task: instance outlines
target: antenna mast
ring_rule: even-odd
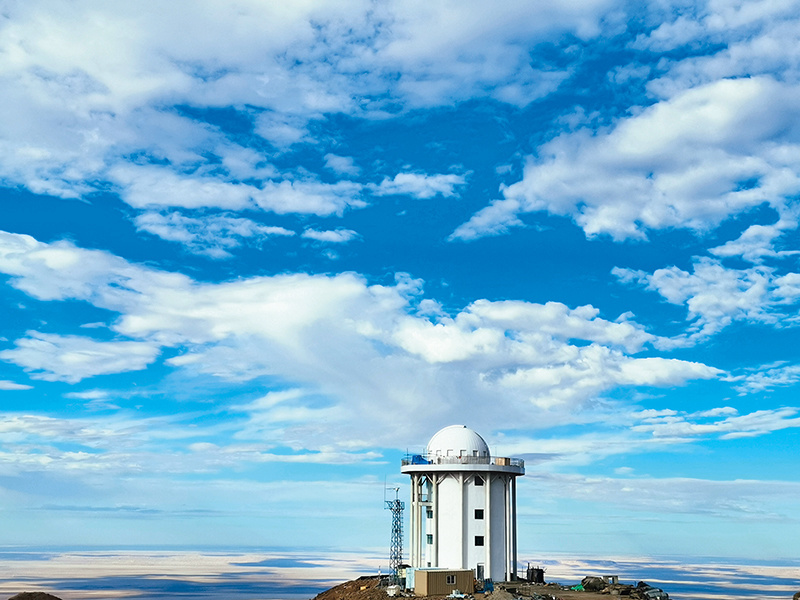
[[[399,580],[399,567],[403,559],[403,517],[404,503],[398,499],[399,493],[399,486],[394,488],[396,498],[393,500],[385,500],[386,508],[392,511],[392,524],[389,563],[389,567],[392,578],[395,583]]]

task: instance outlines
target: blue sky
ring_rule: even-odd
[[[799,8],[796,2],[382,2],[77,2],[9,2],[0,20],[0,308],[3,319],[0,348],[0,469],[1,543],[53,546],[292,546],[342,548],[388,546],[389,514],[381,509],[385,484],[405,486],[398,461],[444,425],[463,422],[479,431],[497,454],[525,457],[528,474],[520,485],[520,552],[526,560],[552,552],[787,557],[796,556],[800,358],[798,341],[800,189]]]

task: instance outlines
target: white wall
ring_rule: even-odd
[[[506,539],[505,535],[506,513],[505,482],[503,477],[497,477],[492,480],[491,493],[491,578],[496,581],[503,581],[505,578],[506,566]]]
[[[477,474],[485,480],[482,486],[475,486],[475,474],[471,473],[436,474],[444,477],[438,485],[434,509],[438,516],[438,532],[434,530],[434,519],[428,519],[423,509],[424,533],[434,535],[434,544],[427,544],[427,536],[423,541],[425,562],[437,567],[476,569],[478,564],[484,564],[484,575],[498,581],[505,580],[507,562],[506,515],[506,486],[510,480],[511,476],[485,473]],[[475,546],[475,536],[484,537],[484,546]],[[475,509],[483,509],[484,519],[475,519]],[[487,491],[490,496],[490,509],[487,510]],[[434,556],[434,550],[438,544],[438,562]],[[487,528],[490,524],[491,536],[487,535]],[[491,561],[486,559],[491,551]]]

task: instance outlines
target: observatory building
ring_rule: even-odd
[[[488,445],[479,434],[463,425],[452,425],[437,432],[428,443],[426,454],[408,456],[402,463],[401,471],[411,476],[410,560],[412,568],[472,569],[479,580],[510,581],[516,575],[517,553],[516,524],[516,477],[524,474],[524,462],[519,459],[491,456]]]

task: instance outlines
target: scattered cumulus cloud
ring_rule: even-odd
[[[252,185],[221,181],[217,178],[205,176],[183,176],[168,168],[161,167],[121,166],[114,169],[111,174],[121,188],[123,199],[133,207],[144,209],[156,207],[179,207],[187,209],[214,208],[230,210],[241,210],[254,207],[254,198],[260,191]]]
[[[511,228],[525,226],[518,216],[520,212],[520,203],[515,199],[494,200],[486,207],[477,212],[466,222],[458,226],[448,238],[452,241],[456,240],[469,241],[488,236],[507,234]]]
[[[302,237],[308,239],[320,242],[338,244],[347,243],[357,238],[358,234],[357,231],[344,229],[330,230],[317,230],[310,228],[302,232]]]
[[[29,390],[34,388],[30,385],[24,384],[20,384],[12,381],[6,380],[0,380],[0,390],[8,391],[12,391]]]
[[[786,232],[796,228],[798,222],[794,219],[789,220],[784,218],[772,225],[751,225],[735,240],[731,240],[720,246],[709,249],[711,254],[720,258],[740,257],[754,264],[763,264],[766,259],[786,257],[796,255],[800,252],[796,250],[776,250],[780,237]]]
[[[192,252],[218,259],[232,257],[230,251],[246,243],[257,245],[270,237],[290,237],[296,234],[292,231],[278,226],[268,226],[257,223],[249,219],[225,215],[209,215],[190,217],[176,211],[171,213],[147,212],[138,215],[134,222],[139,230],[144,231],[168,241],[178,242]]]
[[[321,216],[342,215],[348,208],[364,208],[367,204],[361,197],[361,185],[353,182],[341,181],[331,184],[314,181],[291,181],[285,180],[280,182],[269,182],[255,195],[254,200],[258,207],[264,210],[280,214],[287,214],[292,213]]]
[[[330,153],[324,155],[325,167],[338,174],[349,176],[357,176],[361,171],[361,169],[355,165],[354,159],[351,157],[340,156]]]
[[[422,199],[429,199],[439,195],[443,197],[452,197],[457,195],[457,188],[465,185],[466,179],[465,175],[449,174],[443,174],[431,175],[405,172],[396,174],[392,179],[386,178],[379,184],[371,186],[372,193],[378,196],[393,195],[406,195]]]
[[[800,382],[800,365],[792,364],[782,364],[767,366],[744,375],[734,380],[738,382],[735,387],[741,395],[761,392],[767,390],[771,390],[777,387],[790,386]]]
[[[655,437],[668,438],[688,438],[705,435],[711,435],[724,439],[761,436],[782,429],[800,427],[800,409],[787,407],[782,409],[761,410],[740,416],[735,409],[727,408],[714,411],[691,414],[680,414],[646,417],[643,423],[633,427],[633,431],[648,431]]]
[[[695,515],[712,515],[717,518],[734,518],[737,522],[766,519],[784,521],[792,516],[786,510],[789,505],[788,499],[797,492],[798,484],[791,481],[769,480],[722,480],[675,477],[660,478],[635,476],[607,477],[589,477],[581,475],[559,474],[547,474],[542,476],[535,476],[537,486],[541,493],[551,498],[584,502],[599,502],[609,507],[624,507],[635,512]]]
[[[352,272],[331,276],[297,274],[250,278],[219,283],[200,283],[185,276],[132,264],[104,252],[84,250],[64,242],[49,245],[13,233],[0,237],[0,271],[13,275],[12,284],[37,298],[81,300],[118,314],[110,329],[127,341],[102,342],[84,338],[31,332],[0,357],[25,367],[37,378],[75,382],[95,375],[141,369],[153,362],[164,349],[171,348],[170,365],[231,380],[276,376],[311,389],[336,403],[331,407],[310,406],[303,410],[304,420],[281,429],[281,436],[297,435],[310,444],[322,444],[325,436],[334,436],[338,443],[373,444],[371,435],[355,430],[346,415],[358,412],[364,422],[380,424],[388,417],[374,401],[373,389],[381,388],[393,404],[415,414],[423,401],[429,409],[426,418],[438,420],[453,402],[478,404],[500,395],[507,411],[526,413],[525,407],[540,406],[566,418],[570,407],[580,405],[617,386],[671,386],[720,376],[720,370],[703,364],[657,357],[636,358],[635,354],[659,341],[632,320],[607,321],[591,305],[572,309],[559,303],[494,302],[479,300],[450,317],[428,311],[416,315],[412,305],[422,302],[420,282],[400,278],[396,287],[369,284]],[[315,422],[339,423],[335,431],[311,432]],[[430,393],[424,400],[414,390],[424,384]],[[74,266],[67,279],[60,275],[65,264]],[[435,413],[430,413],[432,394],[437,397]],[[310,418],[312,414],[326,415],[324,420]]]
[[[85,378],[99,375],[139,370],[154,362],[160,351],[159,346],[146,342],[122,341],[99,341],[77,336],[66,336],[36,332],[28,332],[27,336],[16,340],[16,348],[0,352],[0,359],[11,362],[23,367],[35,379],[75,383]]]
[[[716,259],[700,258],[694,262],[692,273],[673,266],[649,273],[628,269],[616,268],[612,271],[622,282],[637,283],[659,294],[666,301],[672,304],[686,306],[688,319],[691,323],[689,339],[706,338],[720,331],[735,321],[743,321],[783,326],[796,324],[797,320],[792,309],[797,300],[796,281],[800,276],[792,273],[778,277],[772,268],[759,266],[742,269],[727,268]]]
[[[122,195],[137,206],[159,204],[171,190],[187,192],[186,201],[172,196],[169,206],[224,204],[229,210],[246,201],[252,190],[242,184],[160,176],[168,185],[163,191],[150,180],[126,175],[128,157],[143,154],[192,168],[204,163],[203,151],[228,145],[223,134],[171,109],[175,106],[246,106],[250,133],[264,138],[280,153],[300,143],[316,143],[313,124],[332,114],[382,117],[417,108],[444,106],[479,96],[521,107],[556,90],[569,71],[530,66],[529,43],[548,40],[556,31],[591,40],[619,22],[606,0],[596,0],[577,9],[569,4],[540,10],[518,4],[493,11],[479,3],[438,3],[434,5],[390,3],[377,10],[364,10],[363,3],[307,4],[285,7],[242,5],[241,10],[227,12],[178,1],[135,15],[120,5],[102,6],[83,0],[64,10],[19,3],[8,9],[0,51],[10,58],[3,70],[4,110],[0,120],[0,161],[3,179],[36,192],[75,198],[93,190],[97,181],[120,185]],[[345,157],[328,156],[328,168],[351,176],[357,173]]]
[[[745,213],[765,203],[781,214],[792,214],[791,200],[800,190],[800,173],[796,102],[797,86],[765,76],[717,81],[683,91],[597,132],[586,128],[560,135],[539,148],[536,157],[529,157],[521,180],[501,189],[504,198],[477,213],[453,234],[463,240],[505,232],[519,222],[519,214],[540,212],[569,217],[589,236],[607,235],[615,240],[646,239],[648,230],[682,227],[701,233],[714,228],[730,216]]]

